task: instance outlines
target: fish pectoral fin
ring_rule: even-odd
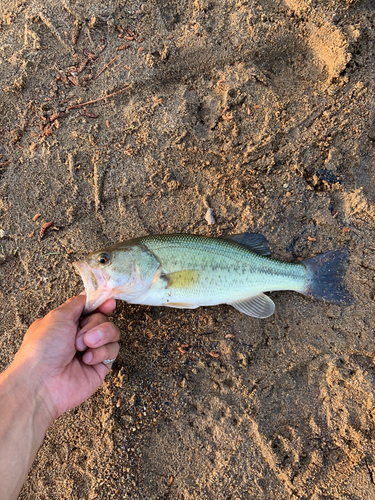
[[[255,253],[266,256],[271,254],[268,244],[267,239],[263,235],[256,233],[248,232],[235,235],[230,235],[225,237],[226,239],[230,239],[242,245],[246,246]]]
[[[183,270],[171,273],[164,275],[163,279],[167,280],[166,288],[191,289],[196,283],[200,277],[200,271],[192,269],[194,270]]]
[[[275,305],[273,301],[265,294],[262,293],[255,296],[243,300],[230,303],[232,306],[241,312],[250,316],[258,318],[266,318],[272,315],[275,309]]]

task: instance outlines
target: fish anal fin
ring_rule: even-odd
[[[232,306],[241,312],[250,316],[258,318],[266,318],[272,315],[275,309],[275,305],[273,301],[265,294],[262,293],[255,296],[243,300],[230,303]]]
[[[233,240],[242,245],[246,246],[254,252],[260,255],[264,255],[266,256],[272,254],[269,248],[267,239],[263,235],[256,233],[249,232],[245,232],[240,234],[227,236],[224,238]]]
[[[166,288],[170,289],[171,288],[175,288],[182,289],[186,290],[192,288],[200,278],[200,271],[194,270],[184,270],[178,271],[164,275],[163,279],[167,281]]]

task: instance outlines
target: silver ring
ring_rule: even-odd
[[[116,358],[112,359],[108,359],[103,361],[102,363],[106,365],[110,364],[115,361]]]

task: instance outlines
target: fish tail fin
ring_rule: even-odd
[[[355,301],[346,288],[343,282],[343,278],[348,264],[348,252],[346,248],[337,250],[329,251],[312,258],[307,259],[302,262],[308,270],[306,289],[302,292],[306,295],[311,296],[316,299],[324,300],[330,303],[340,305],[350,305]]]

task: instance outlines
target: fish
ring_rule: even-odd
[[[348,252],[346,248],[332,250],[297,263],[285,262],[271,258],[267,240],[263,235],[251,232],[219,237],[212,237],[190,234],[171,234],[149,235],[124,241],[91,253],[85,259],[74,264],[82,278],[86,292],[85,315],[94,310],[111,297],[133,304],[141,304],[151,306],[162,306],[185,309],[194,309],[201,306],[213,306],[221,304],[229,304],[244,314],[258,318],[266,318],[274,314],[275,306],[273,300],[263,292],[289,290],[331,303],[346,306],[354,302],[343,281],[348,262]]]

